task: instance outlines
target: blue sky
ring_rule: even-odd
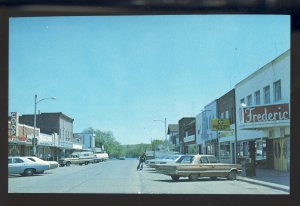
[[[167,124],[176,124],[181,117],[196,116],[204,106],[228,92],[237,83],[290,48],[290,17],[285,15],[153,15],[149,16],[116,16],[74,17],[42,17],[10,18],[9,27],[9,112],[18,112],[22,114],[34,114],[34,95],[38,94],[38,99],[56,96],[57,100],[47,100],[39,103],[37,109],[41,112],[62,112],[74,119],[74,132],[80,132],[89,127],[112,132],[117,140],[122,144],[149,143],[151,139],[162,139],[164,135],[164,123],[156,120],[167,120]]]

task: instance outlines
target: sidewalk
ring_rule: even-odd
[[[287,191],[289,192],[290,190],[290,173],[288,172],[284,172],[267,169],[264,169],[256,168],[256,176],[251,177],[247,177],[245,173],[245,171],[243,168],[243,172],[239,174],[237,180],[265,186],[270,187],[276,189]]]

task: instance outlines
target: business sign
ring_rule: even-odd
[[[18,113],[16,112],[11,112],[11,134],[13,138],[18,136]]]
[[[223,130],[231,130],[230,126],[230,122],[229,119],[212,119],[211,122],[212,126],[212,130],[216,131]]]
[[[192,136],[188,136],[184,138],[184,142],[186,143],[187,142],[195,141],[195,135],[190,135]]]
[[[244,123],[267,122],[272,121],[284,120],[288,120],[290,119],[289,110],[289,104],[278,104],[276,105],[261,106],[255,107],[249,107],[243,108]]]

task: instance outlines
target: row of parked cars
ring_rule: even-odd
[[[45,161],[37,157],[33,156],[23,156],[21,157],[8,157],[8,174],[10,175],[15,174],[19,174],[23,176],[30,176],[34,174],[40,174],[44,173],[45,170],[55,169],[59,166],[58,162],[54,161]]]
[[[147,160],[145,163],[148,167],[155,168],[157,173],[158,173],[170,176],[174,181],[178,181],[182,177],[187,177],[191,181],[195,181],[201,177],[210,177],[211,179],[215,179],[218,177],[224,177],[231,180],[235,180],[237,178],[237,174],[242,171],[242,165],[238,164],[234,164],[220,163],[215,156],[211,155],[202,155],[196,154],[198,155],[167,155],[159,158]]]

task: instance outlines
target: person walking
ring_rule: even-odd
[[[143,168],[143,164],[146,160],[146,155],[144,152],[139,158],[139,163],[137,167],[137,170],[142,170]]]

